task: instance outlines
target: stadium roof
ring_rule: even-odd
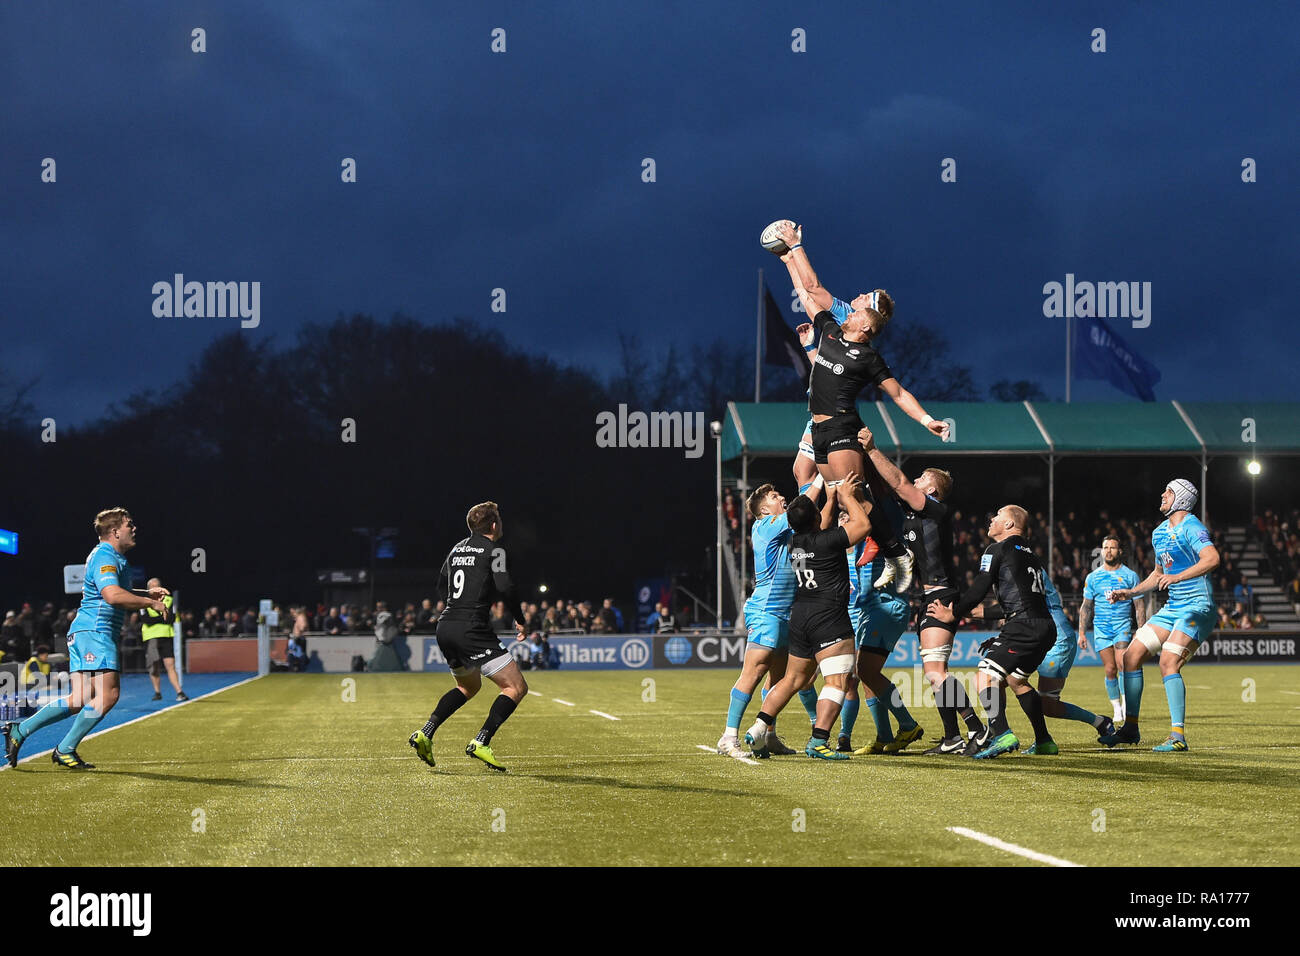
[[[1300,454],[1300,403],[1231,402],[1091,403],[1030,402],[1013,403],[925,402],[928,413],[953,422],[949,442],[941,442],[890,402],[861,403],[858,410],[882,451],[891,456],[924,450],[928,454],[1039,455],[1186,455],[1190,456]],[[722,453],[726,462],[748,457],[791,457],[809,413],[803,403],[732,403],[724,425]]]

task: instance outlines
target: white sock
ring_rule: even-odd
[[[738,727],[729,726],[725,728],[724,737],[738,737]]]

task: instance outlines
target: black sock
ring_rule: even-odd
[[[980,702],[989,718],[990,737],[996,737],[1010,730],[1005,713],[1005,691],[1000,685],[987,687],[979,693]]]
[[[935,692],[936,702],[944,728],[945,739],[951,739],[960,736],[957,721],[957,711],[958,701],[966,701],[966,696],[963,688],[953,675],[947,674]]]
[[[757,719],[765,724],[770,728],[774,725],[775,718],[769,715],[765,711],[760,711],[757,716]]]
[[[977,734],[981,734],[984,730],[984,725],[972,708],[968,707],[964,712],[960,712],[960,716],[965,723],[968,730]]]
[[[423,733],[428,737],[432,737],[438,725],[444,721],[469,700],[459,687],[454,687],[441,698],[423,729]]]
[[[516,708],[517,702],[512,698],[502,693],[494,700],[484,725],[475,739],[485,745],[490,744],[492,738],[495,733]]]
[[[1035,689],[1031,688],[1025,692],[1017,695],[1018,703],[1030,721],[1036,736],[1036,742],[1043,743],[1051,740],[1046,724],[1042,708],[1041,699]]]
[[[812,737],[823,742],[827,742],[829,738],[829,730],[814,727],[812,731]]]

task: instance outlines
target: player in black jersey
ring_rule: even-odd
[[[980,701],[989,718],[989,727],[977,740],[981,748],[972,756],[983,759],[1018,749],[1020,741],[1010,729],[1005,712],[1005,688],[1009,676],[1018,677],[1017,699],[1030,721],[1038,740],[1050,740],[1038,694],[1026,681],[1056,642],[1056,626],[1048,608],[1043,581],[1045,573],[1040,561],[1025,542],[1027,512],[1017,505],[1006,505],[991,517],[988,534],[994,542],[982,557],[980,571],[971,587],[963,593],[955,605],[935,600],[928,604],[928,614],[939,620],[956,621],[968,615],[993,587],[1001,610],[984,616],[1005,618],[1001,632],[982,647],[986,652],[977,669],[976,683]]]
[[[833,312],[842,306],[821,285],[802,242],[802,229],[787,221],[779,232],[790,251],[783,257],[794,283],[820,337],[810,378],[809,409],[811,416],[812,449],[817,468],[828,483],[834,483],[852,471],[862,475],[874,490],[879,484],[858,443],[857,434],[864,425],[857,411],[857,399],[866,385],[874,385],[891,398],[901,410],[941,438],[948,434],[948,424],[930,416],[911,393],[904,389],[871,344],[892,317],[894,302],[882,289],[856,297],[848,314],[838,317]],[[877,541],[902,591],[911,583],[911,558],[891,530],[887,512],[877,515]]]
[[[922,608],[932,601],[950,603],[958,597],[953,554],[954,536],[951,525],[951,511],[944,502],[954,485],[951,474],[939,468],[928,468],[914,481],[909,481],[899,468],[876,447],[870,429],[863,427],[858,434],[859,441],[870,463],[902,506],[904,542],[915,556],[915,572],[924,589]],[[927,754],[961,754],[968,748],[968,741],[959,731],[957,720],[959,714],[973,737],[983,734],[984,726],[975,713],[963,686],[948,670],[956,624],[923,613],[917,627],[924,673],[932,688],[944,729],[944,736]]]
[[[831,760],[846,760],[850,755],[832,750],[828,745],[829,734],[844,701],[846,682],[854,663],[854,631],[847,612],[850,583],[846,550],[864,540],[870,530],[868,507],[860,499],[860,478],[852,473],[828,497],[820,515],[810,499],[800,494],[786,510],[791,531],[790,560],[798,584],[790,616],[788,660],[785,676],[769,692],[756,721],[744,738],[751,746],[764,740],[780,711],[796,692],[807,686],[819,668],[825,683],[818,699],[817,718],[805,751],[808,756]],[[835,501],[850,515],[846,525],[834,526]]]
[[[497,503],[489,501],[471,507],[466,519],[471,535],[453,546],[439,574],[438,596],[447,606],[436,625],[436,639],[457,684],[441,698],[424,727],[411,735],[408,741],[422,760],[433,767],[432,738],[437,728],[479,691],[482,677],[487,677],[501,688],[479,733],[467,746],[465,752],[498,772],[506,770],[489,747],[493,736],[527,693],[527,686],[519,667],[490,626],[490,607],[502,599],[516,622],[517,640],[525,638],[525,619],[508,572],[506,550],[499,544],[504,528]]]

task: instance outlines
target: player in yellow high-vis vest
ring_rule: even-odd
[[[173,597],[169,594],[162,599],[166,607],[165,613],[146,608],[141,612],[142,638],[146,651],[146,662],[154,690],[153,701],[161,700],[161,671],[165,667],[170,682],[177,695],[177,701],[189,700],[188,696],[183,692],[176,674],[173,647],[174,626]],[[149,588],[162,587],[160,579],[152,577],[148,583]]]

